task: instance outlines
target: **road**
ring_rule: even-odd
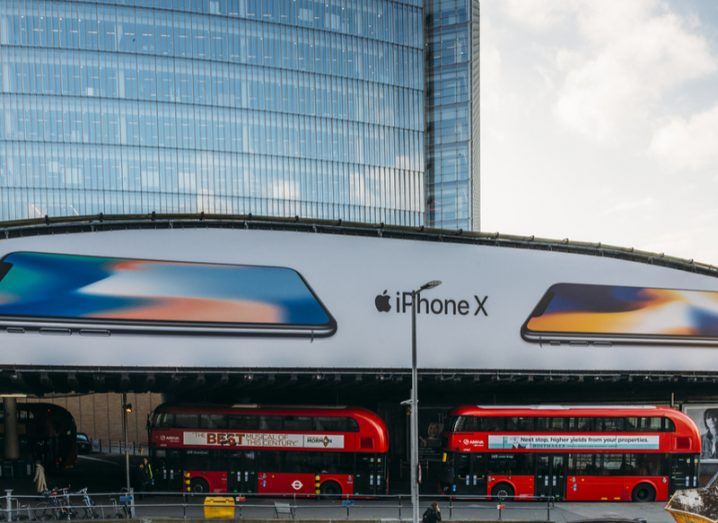
[[[237,517],[245,519],[272,519],[276,517],[275,503],[292,506],[295,519],[307,520],[400,520],[409,520],[411,513],[407,501],[403,499],[401,511],[396,500],[359,500],[346,507],[340,501],[275,499],[251,499],[239,504]],[[662,509],[665,503],[557,503],[547,512],[546,503],[516,502],[505,504],[500,519],[508,521],[544,521],[548,520],[559,523],[579,521],[583,519],[605,517],[639,519],[652,523],[673,522],[672,517]],[[136,515],[140,518],[155,516],[201,518],[203,514],[202,498],[187,498],[187,506],[169,506],[183,502],[181,498],[162,497],[154,499],[145,498],[137,501]],[[494,521],[500,518],[496,502],[462,502],[451,504],[441,503],[443,520],[455,520]]]
[[[590,518],[610,518],[641,519],[651,523],[668,523],[674,521],[663,509],[664,503],[559,503],[549,506],[544,502],[515,502],[503,504],[500,514],[497,503],[464,501],[451,503],[441,502],[443,521],[552,521],[558,523],[575,522]],[[293,500],[289,498],[270,499],[253,497],[237,503],[235,518],[249,520],[288,519],[323,521],[328,520],[383,521],[407,521],[412,513],[407,499],[355,500],[350,502],[335,500]],[[135,506],[135,514],[138,519],[165,518],[202,519],[204,514],[203,497],[161,494],[137,498]],[[95,513],[103,519],[110,519],[124,514],[116,496],[92,495]],[[18,500],[21,508],[20,517],[32,518],[41,499],[22,496]],[[83,514],[85,510],[80,497],[72,496],[70,500],[76,513]],[[428,500],[422,504],[422,512],[430,501]]]

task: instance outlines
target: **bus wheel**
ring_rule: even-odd
[[[325,497],[331,498],[340,496],[342,494],[342,490],[340,485],[334,481],[326,481],[321,485],[320,490],[320,494]]]
[[[655,500],[656,494],[655,488],[651,484],[643,483],[638,485],[633,489],[632,496],[632,500],[638,502],[650,502]]]
[[[507,500],[512,500],[514,496],[515,492],[512,486],[506,483],[499,483],[492,488],[491,493],[492,498],[496,498],[501,501]]]
[[[193,478],[190,483],[190,492],[198,494],[209,493],[209,485],[207,481],[201,478]]]

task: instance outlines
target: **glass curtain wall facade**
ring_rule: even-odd
[[[1,0],[0,11],[0,220],[99,213],[202,212],[333,218],[408,225],[424,224],[424,58],[423,0],[177,0],[55,1]],[[464,123],[456,128],[463,138],[468,128]]]
[[[427,188],[426,219],[428,225],[449,229],[479,230],[479,0],[425,0],[427,41],[426,66],[426,184]]]

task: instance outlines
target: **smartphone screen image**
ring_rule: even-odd
[[[554,343],[633,344],[661,344],[718,345],[718,291],[710,291],[569,283],[561,283],[551,286],[539,302],[521,329],[521,335],[526,341]]]
[[[151,260],[30,252],[14,252],[5,256],[0,263],[0,325],[11,331],[54,329],[92,333],[92,329],[103,329],[110,333],[165,333],[184,334],[329,336],[336,331],[336,322],[301,275],[292,268]]]

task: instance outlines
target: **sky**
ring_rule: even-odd
[[[718,265],[718,2],[711,0],[481,0],[481,231],[598,242],[652,251]]]

